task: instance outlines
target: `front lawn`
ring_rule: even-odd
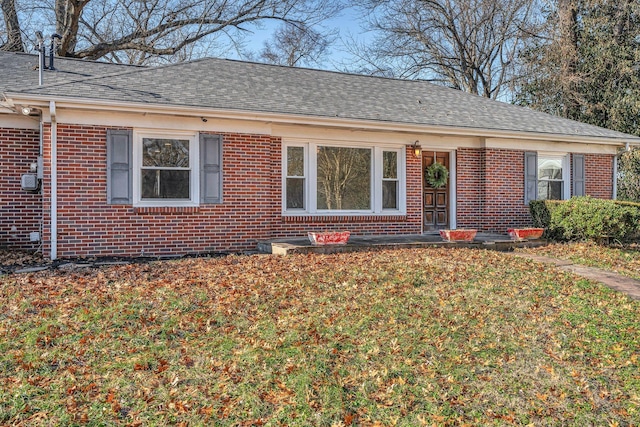
[[[45,425],[121,425],[318,426],[524,425],[617,426],[640,425],[640,303],[612,290],[528,260],[483,250],[426,249],[328,255],[272,256],[234,256],[19,275],[0,276],[0,424]]]
[[[589,242],[577,242],[572,243],[558,243],[536,248],[523,249],[522,251],[557,258],[570,260],[574,263],[584,265],[596,267],[607,270],[614,271],[618,273],[635,279],[640,280],[640,247],[637,246],[625,248],[604,246]]]

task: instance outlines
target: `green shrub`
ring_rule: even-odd
[[[530,201],[530,213],[535,226],[545,228],[545,236],[550,239],[557,240],[600,240],[604,238],[625,241],[635,237],[640,230],[640,204],[599,199],[587,197],[575,197],[566,201]]]
[[[625,206],[632,206],[640,208],[640,203],[636,202],[617,200],[614,202],[618,205]]]
[[[532,200],[529,206],[534,227],[539,228],[545,228],[544,237],[553,240],[563,240],[563,236],[564,230],[559,228],[558,224],[551,225],[552,212],[554,212],[563,201],[549,200]]]
[[[543,228],[547,229],[550,224],[550,212],[547,206],[549,204],[554,203],[554,201],[536,200],[532,200],[529,204],[530,213],[534,227],[539,228]]]

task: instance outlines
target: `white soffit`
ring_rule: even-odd
[[[606,154],[615,155],[622,144],[614,145],[608,144],[604,142],[598,143],[572,143],[552,141],[544,141],[516,139],[509,139],[487,138],[483,147],[498,149],[515,149],[527,151],[539,151],[565,153],[569,152],[591,154]]]
[[[91,111],[106,112],[132,113],[181,117],[205,117],[207,121],[223,119],[274,125],[299,125],[341,129],[351,131],[401,132],[406,134],[484,138],[497,148],[505,147],[506,141],[525,141],[535,141],[555,144],[561,142],[589,145],[593,144],[605,146],[620,147],[629,142],[634,145],[640,145],[640,138],[609,138],[526,132],[501,131],[479,128],[463,128],[440,126],[417,125],[336,118],[302,116],[286,114],[222,110],[176,106],[142,104],[107,101],[98,103],[94,100],[56,97],[55,101],[60,110],[68,108],[81,111],[84,115]],[[28,103],[45,102],[40,96],[17,94],[6,94],[16,103]],[[529,149],[524,146],[519,149]],[[273,136],[280,136],[276,132]]]

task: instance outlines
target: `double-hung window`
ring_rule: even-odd
[[[288,146],[286,149],[286,179],[285,183],[286,189],[286,210],[305,210],[306,205],[305,201],[306,197],[306,164],[305,160],[306,154],[306,147],[302,146]]]
[[[165,131],[135,131],[124,129],[107,129],[107,203],[112,204],[157,207],[193,207],[202,204],[222,204],[223,172],[222,164],[223,142],[221,136],[207,133],[193,133],[169,130]]]
[[[529,152],[525,154],[525,204],[532,200],[561,200],[569,198],[570,194],[570,180],[569,176],[568,155],[549,154],[543,153]]]
[[[315,214],[338,213],[403,213],[405,209],[404,188],[404,150],[393,147],[385,147],[366,145],[339,145],[331,143],[314,142],[285,144],[283,151],[283,209],[285,213],[306,213]]]
[[[538,199],[543,200],[560,200],[564,199],[564,168],[564,157],[556,156],[550,156],[538,155],[538,180],[537,184],[538,188]]]
[[[182,206],[197,205],[199,200],[198,157],[198,145],[195,134],[155,134],[137,133],[134,138],[134,165],[135,163],[133,184],[134,190],[134,200],[136,205],[161,206]]]
[[[399,197],[400,193],[399,189],[398,160],[398,151],[383,151],[382,188],[382,209],[399,209]]]
[[[191,140],[186,139],[142,138],[141,193],[141,200],[170,199],[181,200],[190,199],[190,182],[191,166],[189,157]]]

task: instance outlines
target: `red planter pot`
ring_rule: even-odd
[[[521,229],[508,229],[509,236],[514,240],[525,240],[539,239],[544,232],[544,228],[525,228]]]
[[[344,231],[342,232],[309,232],[308,235],[310,242],[314,245],[343,245],[347,243],[350,236],[350,231]]]
[[[452,242],[456,241],[460,241],[469,242],[473,241],[478,231],[474,229],[458,229],[454,230],[439,230],[440,235],[443,239],[443,240]]]

